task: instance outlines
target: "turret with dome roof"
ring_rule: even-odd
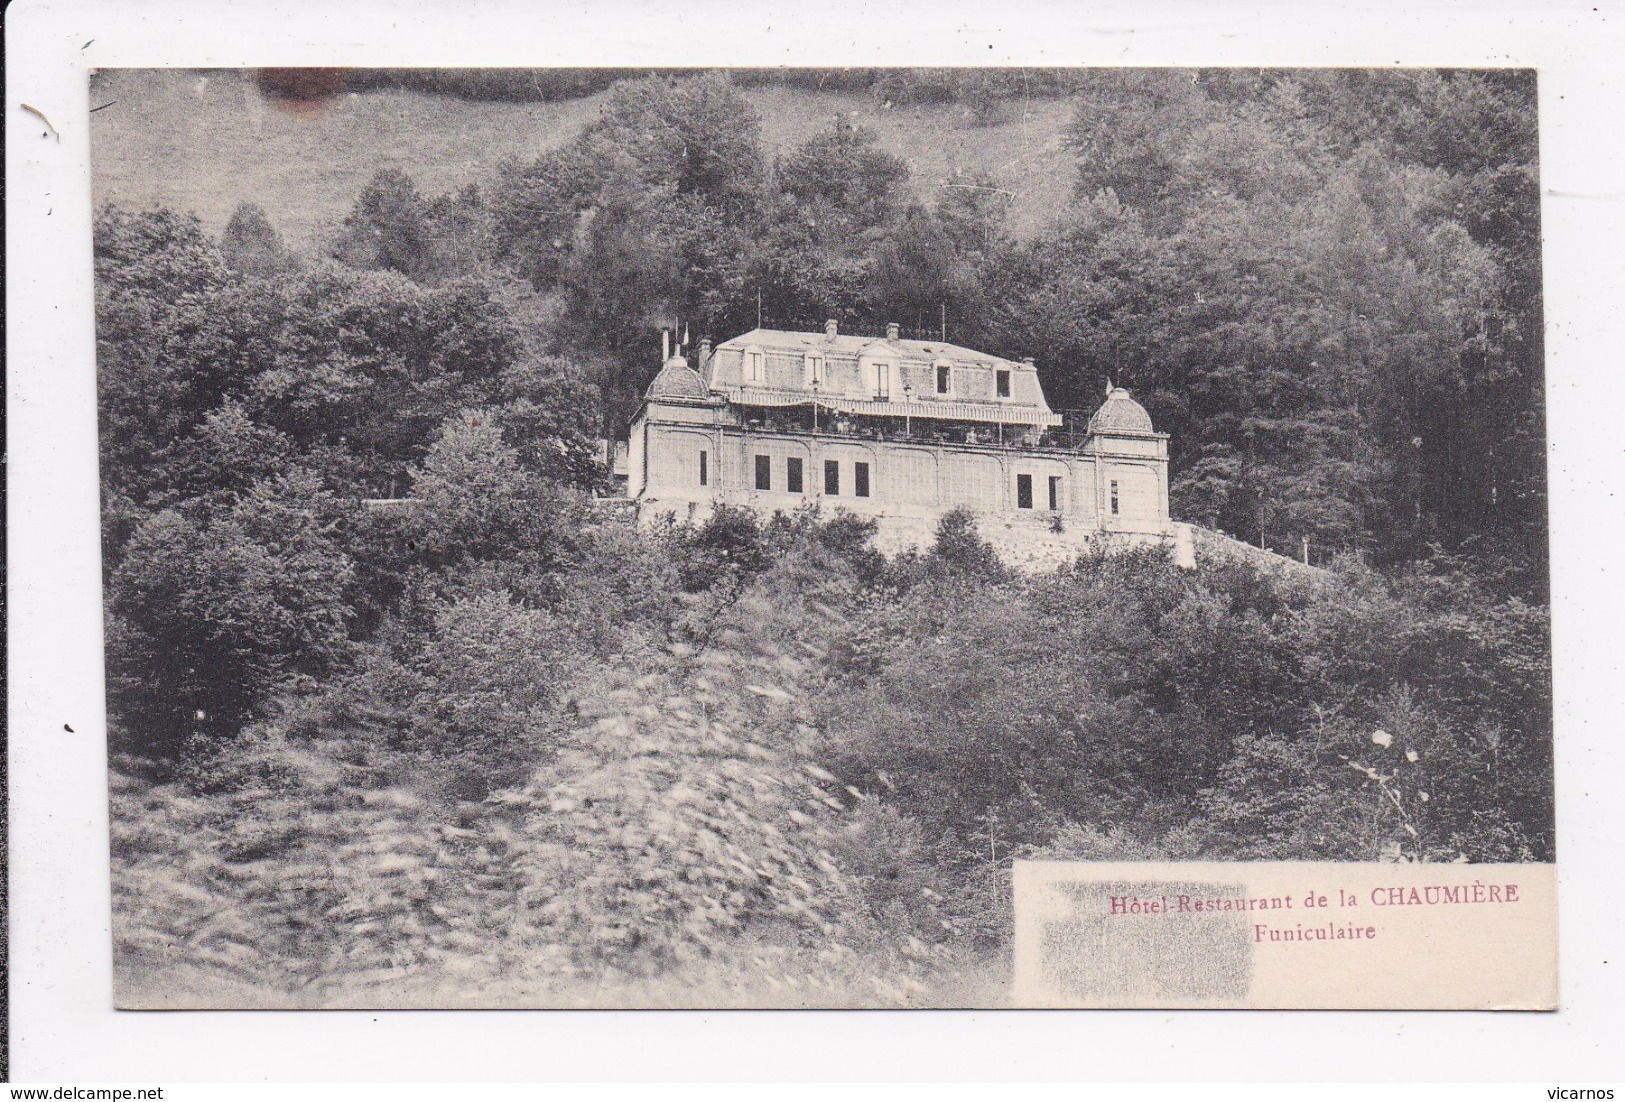
[[[1108,392],[1106,400],[1089,420],[1089,432],[1094,433],[1154,433],[1152,421],[1148,412],[1133,398],[1127,389],[1113,386]]]
[[[645,393],[646,399],[690,401],[703,401],[709,399],[709,391],[699,373],[690,367],[685,357],[680,354],[673,354],[665,363]]]

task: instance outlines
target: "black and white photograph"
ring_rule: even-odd
[[[1157,1005],[1210,1006],[1290,956],[1388,944],[1360,915],[1444,903],[1465,921],[1522,905],[1548,941],[1530,966],[1555,985],[1555,904],[1506,878],[1556,862],[1538,76],[1532,68],[99,68],[89,81],[114,993],[119,1008],[993,1009],[1018,1005],[1015,870],[1143,863],[1150,879],[1061,886],[1118,914],[1330,906],[1291,875],[1278,895],[1179,879],[1181,866],[1384,865],[1350,913],[1235,916],[1209,979],[1155,937],[1110,967]],[[1475,974],[1520,951],[1491,932],[1459,939],[1452,966]],[[1085,959],[1111,939],[1074,915],[1036,937]],[[1326,1005],[1421,1006],[1455,979],[1419,968],[1431,989]]]

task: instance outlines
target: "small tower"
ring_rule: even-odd
[[[1103,530],[1165,535],[1170,529],[1167,478],[1167,434],[1156,432],[1149,414],[1124,387],[1111,386],[1105,401],[1089,420],[1087,448],[1096,456],[1097,484],[1096,505]]]
[[[715,418],[715,402],[705,381],[681,353],[671,353],[645,392],[643,402],[631,424],[628,443],[628,496],[636,500],[653,486],[662,488],[672,484],[691,486],[708,498],[714,479],[715,447],[707,437]]]

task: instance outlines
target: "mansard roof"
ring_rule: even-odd
[[[1033,363],[1017,362],[946,341],[805,332],[758,328],[718,344],[707,365],[705,380],[711,392],[745,406],[794,406],[816,401],[820,407],[867,415],[1046,426],[1059,425],[1062,419],[1049,408]],[[946,366],[950,371],[939,384],[937,368]],[[883,379],[877,364],[890,365]],[[760,360],[748,364],[746,353]]]
[[[953,361],[1009,363],[996,356],[945,341],[900,339],[891,342],[884,337],[853,334],[839,334],[832,338],[821,332],[806,332],[758,328],[719,344],[718,350],[741,350],[753,344],[767,351],[789,351],[798,353],[821,351],[828,355],[855,357],[871,348],[893,350],[900,356],[918,360],[932,360],[943,358]]]

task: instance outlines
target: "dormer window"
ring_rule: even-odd
[[[1009,398],[1011,394],[1011,372],[1007,369],[997,369],[995,378],[996,382],[996,396],[1000,398]]]
[[[751,383],[762,383],[765,379],[765,354],[759,347],[751,346],[743,351],[745,381]]]
[[[880,348],[867,350],[859,359],[859,368],[856,391],[849,394],[850,397],[882,401],[889,400],[895,364]]]
[[[935,393],[940,396],[951,396],[953,392],[953,376],[951,364],[946,361],[938,360],[934,366],[935,382]]]
[[[804,359],[806,383],[808,387],[824,388],[827,384],[825,358],[821,352],[813,351],[806,354]]]

